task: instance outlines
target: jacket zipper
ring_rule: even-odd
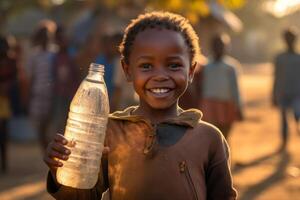
[[[193,182],[190,174],[189,169],[187,165],[186,161],[181,161],[179,164],[180,173],[184,173],[188,183],[191,189],[195,200],[198,200],[198,198],[194,183]]]

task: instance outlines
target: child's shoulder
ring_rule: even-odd
[[[180,117],[182,121],[180,122],[188,124],[193,128],[190,130],[197,133],[196,136],[203,137],[208,137],[212,139],[221,138],[223,137],[221,132],[217,127],[212,124],[207,122],[202,119],[203,115],[203,114],[200,110],[196,109],[189,109],[183,111]]]
[[[199,120],[198,124],[197,125],[194,129],[194,134],[191,135],[195,135],[194,136],[193,140],[201,142],[205,146],[213,152],[218,151],[221,149],[224,149],[227,153],[228,151],[228,145],[225,138],[222,133],[217,127],[212,124],[202,120]]]
[[[189,144],[195,144],[202,148],[202,151],[205,147],[207,148],[212,150],[210,151],[215,151],[226,146],[226,141],[223,135],[219,129],[215,126],[214,125],[203,120],[202,117],[203,115],[201,111],[197,109],[190,109],[183,112],[186,118],[190,121],[190,125],[192,125],[192,128],[188,129],[189,133],[187,137],[189,139],[186,139],[192,143]]]
[[[220,130],[214,125],[208,122],[204,121],[201,119],[200,119],[196,127],[195,128],[196,131],[201,132],[201,134],[204,134],[209,137],[214,138],[222,138],[223,136]]]

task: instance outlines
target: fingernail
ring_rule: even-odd
[[[66,155],[67,154],[70,154],[70,151],[69,150],[65,150]]]
[[[73,138],[70,142],[70,147],[74,147],[76,144],[76,142]]]
[[[59,166],[63,166],[63,165],[60,161]]]
[[[65,140],[63,140],[63,144],[67,144],[67,141]]]

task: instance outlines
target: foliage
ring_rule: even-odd
[[[246,0],[104,0],[105,4],[109,7],[118,7],[126,5],[126,3],[131,7],[133,2],[136,4],[141,4],[148,10],[164,10],[176,12],[184,15],[189,18],[192,23],[196,23],[200,17],[204,17],[209,15],[210,11],[209,4],[213,2],[218,3],[229,9],[236,9],[240,8],[246,4]],[[132,4],[128,4],[130,1]]]
[[[27,8],[34,7],[38,7],[46,12],[57,6],[57,2],[61,2],[61,6],[63,6],[67,9],[74,9],[74,5],[80,3],[92,4],[101,6],[105,8],[114,10],[119,9],[123,7],[128,7],[137,6],[141,8],[146,8],[146,10],[153,10],[155,9],[171,11],[183,14],[190,19],[192,23],[197,21],[200,18],[209,15],[210,11],[209,6],[210,3],[215,2],[220,4],[230,9],[237,9],[245,5],[246,0],[79,0],[76,1],[72,0],[0,0],[0,10],[1,12],[9,15],[13,13],[18,13]]]

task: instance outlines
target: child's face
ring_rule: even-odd
[[[191,66],[189,50],[182,35],[175,31],[163,29],[146,29],[145,31],[138,33],[131,48],[131,52],[129,58],[129,65],[123,63],[123,67],[126,75],[129,81],[132,81],[135,89],[140,98],[140,106],[146,106],[151,109],[167,109],[171,107],[177,108],[177,103],[179,98],[187,88],[189,80],[191,80],[193,76],[194,67]]]

